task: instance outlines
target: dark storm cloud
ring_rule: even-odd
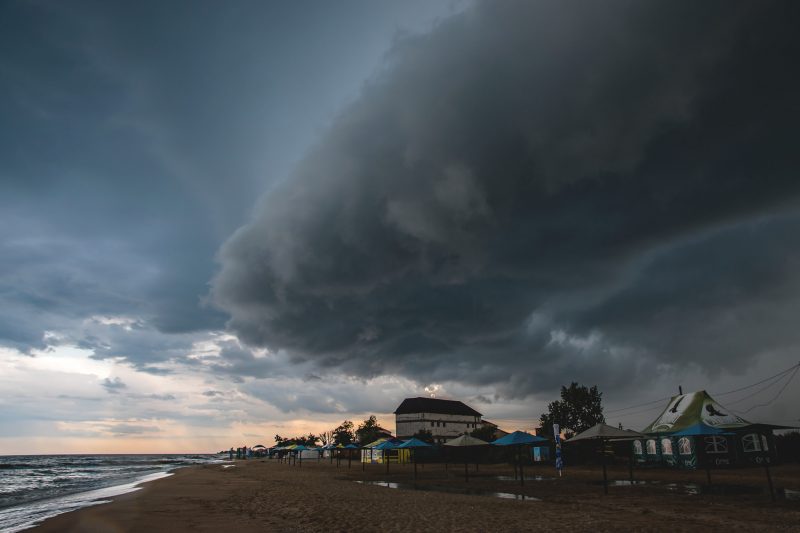
[[[269,192],[250,223],[231,236],[220,252],[221,270],[213,284],[214,301],[231,315],[229,326],[245,341],[362,376],[396,372],[426,382],[449,380],[477,383],[503,383],[511,395],[570,379],[625,385],[656,364],[682,365],[691,360],[709,371],[746,364],[757,352],[798,342],[791,320],[799,292],[795,264],[799,154],[795,147],[800,81],[798,74],[800,5],[789,2],[487,2],[444,22],[428,35],[399,39],[384,68],[342,114],[288,180]]]
[[[420,0],[389,5],[359,0],[307,5],[244,1],[227,7],[207,0],[183,4],[150,1],[115,3],[80,0],[72,2],[2,2],[0,10],[0,344],[24,351],[45,347],[44,332],[73,328],[72,322],[98,314],[136,316],[166,334],[222,329],[226,316],[203,302],[214,267],[213,257],[223,240],[246,219],[255,197],[285,174],[340,102],[351,97],[386,46],[393,27],[426,23],[442,9],[442,3]],[[318,20],[311,23],[307,13],[312,6]]]

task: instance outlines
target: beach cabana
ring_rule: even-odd
[[[461,453],[464,461],[465,477],[465,482],[469,482],[468,465],[470,452],[474,452],[481,447],[485,446],[489,446],[489,443],[480,439],[473,437],[466,433],[465,433],[460,436],[445,443],[444,446],[461,449]]]
[[[665,465],[692,469],[700,467],[724,467],[736,465],[760,465],[772,463],[775,459],[773,429],[791,429],[787,426],[754,423],[742,418],[716,401],[705,390],[690,393],[673,396],[656,419],[641,431],[646,436],[633,442],[633,451],[639,463],[650,465]]]
[[[515,476],[517,473],[517,468],[516,464],[519,463],[518,471],[521,485],[524,485],[524,475],[523,466],[520,455],[521,450],[528,446],[536,444],[548,443],[548,440],[522,431],[515,431],[490,443],[496,446],[509,446],[514,447],[518,459],[515,463]]]
[[[564,442],[569,443],[585,440],[595,440],[599,442],[601,447],[601,459],[603,471],[604,494],[608,494],[608,485],[605,447],[606,443],[611,440],[633,440],[644,436],[634,431],[617,428],[603,423],[600,423],[572,437]]]
[[[417,474],[417,461],[416,450],[422,448],[431,448],[432,445],[413,437],[408,440],[397,446],[398,449],[408,449],[413,451],[412,460],[414,467],[414,477],[416,480]]]

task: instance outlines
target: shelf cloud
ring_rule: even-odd
[[[354,376],[401,375],[426,383],[447,380],[478,384],[498,383],[504,391],[521,395],[566,378],[626,384],[645,366],[694,364],[709,372],[746,366],[760,354],[796,345],[800,339],[789,317],[796,316],[799,292],[796,245],[800,156],[793,143],[798,120],[800,42],[795,37],[800,7],[790,2],[509,2],[483,2],[439,23],[431,33],[398,37],[380,70],[334,121],[289,177],[270,189],[248,223],[229,238],[219,252],[220,269],[212,283],[212,301],[231,316],[227,326],[247,344],[288,353],[294,362],[310,361]]]

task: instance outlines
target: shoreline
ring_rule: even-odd
[[[110,502],[126,493],[138,491],[146,484],[172,475],[182,468],[198,464],[206,464],[219,462],[216,456],[206,456],[175,454],[103,454],[99,455],[83,454],[56,455],[17,455],[0,457],[0,488],[2,504],[0,508],[0,531],[4,532],[25,530],[61,514]]]
[[[115,484],[105,485],[24,502],[0,509],[0,531],[20,531],[29,529],[44,521],[66,513],[78,511],[86,508],[111,502],[115,499],[126,494],[138,491],[146,484],[161,480],[173,475],[175,469],[168,471],[155,471],[125,480],[118,480]]]
[[[683,483],[703,484],[704,471],[637,471],[638,480],[653,479],[652,484],[610,487],[610,496],[603,496],[598,467],[572,467],[562,479],[554,478],[552,467],[535,466],[526,471],[526,475],[543,477],[542,481],[530,481],[523,487],[508,477],[512,473],[507,465],[482,465],[465,484],[461,467],[445,470],[443,465],[420,465],[416,489],[393,488],[355,481],[388,481],[408,488],[413,486],[413,468],[408,465],[391,465],[388,475],[382,465],[367,465],[365,472],[357,462],[350,469],[311,460],[298,467],[266,460],[235,461],[233,467],[225,468],[221,464],[199,465],[177,469],[172,476],[141,484],[141,489],[115,497],[112,502],[79,509],[50,518],[27,532],[95,532],[222,531],[415,531],[436,529],[442,531],[485,531],[489,530],[538,531],[545,527],[568,528],[579,531],[726,529],[740,527],[795,531],[800,523],[800,501],[780,501],[774,504],[761,492],[722,495],[679,493],[667,487]],[[747,485],[760,489],[765,483],[760,469],[718,471],[713,474],[720,487]],[[773,477],[777,487],[800,490],[800,464],[775,467]],[[525,494],[529,501],[477,495],[480,491]],[[610,467],[610,479],[627,479],[627,468]]]

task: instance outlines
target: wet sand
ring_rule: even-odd
[[[426,490],[396,489],[354,482],[389,481],[414,486],[412,466],[392,464],[388,475],[382,465],[368,465],[364,473],[357,462],[349,470],[345,461],[339,468],[326,462],[305,461],[301,467],[265,460],[236,461],[235,466],[208,465],[179,469],[174,476],[143,485],[142,490],[113,498],[113,502],[59,515],[30,531],[40,532],[75,532],[278,531],[334,532],[343,531],[529,531],[554,530],[601,531],[638,530],[655,531],[728,530],[732,529],[800,531],[800,501],[780,498],[777,503],[770,502],[764,469],[758,468],[711,472],[717,494],[690,494],[707,484],[705,471],[636,470],[636,479],[652,481],[645,485],[609,487],[610,495],[604,496],[599,467],[570,468],[562,479],[554,478],[554,469],[545,466],[526,469],[526,476],[544,476],[545,480],[529,480],[522,488],[507,465],[481,466],[478,473],[471,467],[469,484],[463,480],[463,465],[451,465],[447,472],[442,464],[419,467],[416,485],[421,488],[455,491],[465,490],[525,494],[541,501],[517,501],[488,496]],[[800,491],[800,464],[772,468],[774,486]],[[610,480],[628,480],[628,469],[620,466],[608,469]],[[513,477],[502,481],[498,476]]]

